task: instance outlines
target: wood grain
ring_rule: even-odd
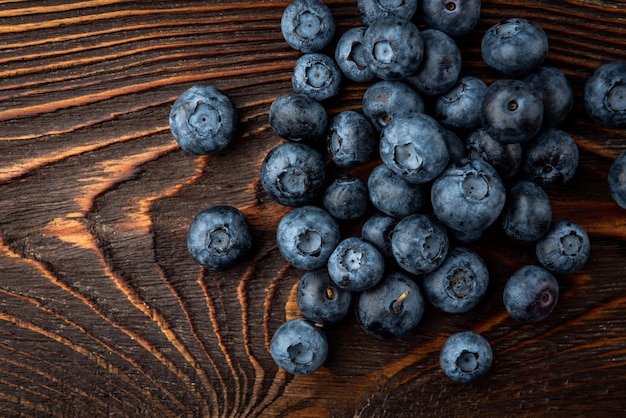
[[[586,77],[603,62],[626,59],[626,3],[609,1],[484,1],[479,27],[458,42],[463,51],[464,71],[490,82],[500,77],[480,60],[480,39],[485,30],[503,17],[522,16],[536,21],[547,31],[551,48],[547,63],[564,71],[575,90],[576,106],[564,127],[580,145],[580,168],[570,186],[549,191],[555,217],[578,221],[590,233],[593,249],[589,262],[579,273],[559,277],[562,293],[558,308],[548,320],[535,325],[520,325],[507,316],[501,301],[503,285],[512,271],[535,260],[532,246],[511,242],[496,227],[472,246],[487,260],[491,275],[490,289],[481,304],[468,315],[442,314],[429,306],[417,333],[399,341],[383,342],[366,337],[352,317],[326,330],[332,350],[325,366],[311,377],[292,377],[276,367],[267,351],[272,334],[285,319],[299,316],[293,292],[302,272],[287,264],[277,250],[274,236],[277,224],[287,209],[273,202],[261,189],[257,172],[267,151],[282,141],[269,130],[268,109],[275,96],[289,92],[291,69],[299,54],[284,44],[278,23],[287,1],[13,1],[0,2],[0,416],[64,417],[135,416],[315,416],[618,416],[626,402],[626,213],[610,200],[606,178],[611,161],[626,148],[625,131],[604,128],[590,121],[582,107],[582,90]],[[180,150],[169,133],[168,114],[174,99],[187,88],[203,82],[227,90],[240,110],[242,132],[233,145],[213,157],[195,157]],[[255,234],[255,250],[246,262],[224,273],[209,273],[189,258],[185,242],[188,225],[198,211],[213,204],[232,204],[246,213]],[[483,333],[491,341],[496,359],[491,373],[480,383],[460,385],[449,382],[438,368],[438,351],[448,335],[464,328]],[[347,85],[340,96],[327,103],[330,115],[346,109],[359,110],[365,85]],[[328,0],[341,32],[360,23],[354,0]],[[344,234],[358,233],[360,222],[344,227]],[[366,178],[370,165],[353,172]]]

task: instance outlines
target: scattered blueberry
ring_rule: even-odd
[[[385,268],[385,263],[384,258],[378,249],[370,242],[360,237],[350,237],[341,241],[336,247],[329,257],[327,265],[328,271],[332,279],[338,286],[347,291],[358,292],[373,287],[382,279]]]
[[[428,201],[427,190],[424,185],[410,183],[402,177],[394,172],[384,164],[380,164],[373,169],[368,178],[367,185],[370,201],[376,208],[385,214],[397,219],[416,213],[425,207]]]
[[[498,141],[492,138],[485,129],[480,128],[469,133],[466,138],[465,142],[467,150],[467,154],[470,158],[483,160],[490,164],[500,175],[505,180],[511,178],[517,173],[522,163],[522,158],[523,152],[520,143],[509,143]]]
[[[569,134],[562,130],[558,129],[547,129],[530,142],[525,149],[522,165],[522,170],[527,178],[536,182],[545,187],[558,186],[568,183],[573,177],[577,169],[579,160],[579,151],[576,143]]]
[[[279,250],[285,259],[296,268],[307,270],[312,270],[326,266],[328,259],[340,240],[340,231],[336,220],[325,210],[315,206],[304,206],[293,209],[284,216],[279,223],[277,230],[277,243]]]
[[[442,128],[445,142],[446,142],[448,150],[450,157],[450,161],[457,162],[462,159],[466,157],[466,145],[464,140],[459,137],[456,133],[449,129]]]
[[[307,53],[318,52],[327,46],[332,40],[335,34],[336,28],[336,24],[331,11],[327,5],[321,0],[295,0],[284,9],[281,21],[281,31],[284,38],[288,45],[301,52]]]
[[[362,226],[361,231],[361,236],[376,246],[383,256],[388,260],[393,258],[391,250],[391,234],[397,222],[395,219],[390,216],[380,213],[376,213],[366,220]]]
[[[369,119],[375,128],[380,131],[392,120],[397,117],[406,116],[415,113],[424,113],[425,109],[425,105],[421,96],[413,89],[403,81],[394,81],[382,80],[374,83],[367,88],[363,96],[362,102],[363,112]]]
[[[552,219],[552,214],[551,203],[548,195],[541,186],[531,181],[522,179],[517,181],[509,188],[506,203],[502,213],[502,223],[503,229],[506,235],[511,238],[522,241],[533,242],[541,238],[547,232],[550,227]]]
[[[547,232],[536,244],[536,255],[541,265],[553,273],[558,274],[570,274],[575,272],[582,268],[589,258],[590,252],[590,241],[587,233],[580,225],[574,222],[566,220],[558,220],[553,223]]]
[[[312,142],[324,137],[327,131],[328,123],[328,118],[326,110],[323,105],[316,100],[309,96],[304,94],[286,94],[278,97],[274,100],[270,106],[269,113],[269,121],[272,131],[281,137],[285,139],[298,142],[302,141],[307,142]]]
[[[608,127],[617,128],[621,128],[626,127],[626,62],[610,62],[600,66],[588,78],[585,84],[583,95],[584,107],[589,116],[595,121]]]
[[[427,27],[437,29],[454,38],[459,37],[468,33],[476,27],[480,16],[481,6],[481,0],[421,0],[422,6],[422,16]]]
[[[482,336],[472,331],[462,331],[454,334],[449,337],[444,344],[440,352],[440,365],[442,370],[448,377],[454,381],[464,383],[473,382],[484,376],[491,368],[493,361],[493,354],[491,346],[487,340]]]
[[[366,28],[365,26],[360,26],[351,28],[344,32],[338,41],[335,50],[335,61],[345,77],[353,81],[361,83],[372,81],[375,77],[369,68],[364,53],[363,40]]]
[[[505,286],[503,296],[504,306],[512,318],[518,321],[530,323],[540,321],[548,317],[552,312],[556,306],[559,294],[559,287],[556,278],[547,270],[543,267],[536,265],[526,265],[515,272],[508,280]]]
[[[357,8],[361,17],[361,19],[367,26],[382,18],[390,16],[398,16],[410,20],[414,15],[417,10],[418,0],[357,0]]]
[[[610,167],[608,175],[608,182],[611,196],[619,206],[626,209],[626,151],[624,151],[613,161]]]
[[[310,53],[303,55],[296,60],[292,77],[292,85],[294,90],[298,93],[306,94],[319,101],[321,101],[336,96],[339,92],[342,85],[343,77],[341,72],[334,59],[327,55],[320,53]]]
[[[538,92],[543,102],[544,115],[543,116],[543,128],[554,128],[560,125],[567,117],[573,108],[574,98],[574,92],[569,82],[564,74],[556,68],[552,67],[541,67],[524,78],[524,80],[531,88]]]
[[[170,111],[169,120],[170,131],[181,148],[190,153],[198,155],[212,154],[222,150],[232,141],[236,134],[238,123],[238,115],[236,107],[230,97],[224,92],[217,88],[210,86],[201,86],[195,85],[183,92],[175,101]]]
[[[349,175],[345,175],[334,180],[326,189],[323,200],[323,204],[326,210],[334,217],[338,219],[345,220],[356,219],[364,215],[368,207],[369,199],[366,185],[358,178]]]
[[[443,263],[449,250],[449,238],[445,227],[432,216],[424,214],[415,214],[403,218],[396,224],[391,237],[391,247],[394,258],[398,265],[406,271],[413,274],[423,274],[433,271]]]
[[[311,321],[301,318],[296,318],[283,323],[276,331],[271,339],[270,348],[270,353],[276,364],[287,372],[294,375],[310,375],[319,369],[325,363],[328,353],[328,341],[322,329],[314,325]]]
[[[232,267],[244,257],[252,247],[252,239],[249,225],[244,215],[237,209],[231,206],[219,205],[202,210],[193,220],[188,230],[187,243],[188,251],[197,262],[212,271],[221,271]]]
[[[299,309],[306,318],[315,323],[324,324],[333,324],[345,318],[349,313],[352,307],[353,293],[345,290],[337,286],[332,280],[326,268],[322,268],[306,272],[301,278],[298,283],[296,298]]]
[[[484,98],[487,92],[487,84],[478,78],[471,76],[463,76],[458,81],[451,89],[437,98],[435,106],[436,118],[446,128],[458,131],[465,132],[479,128],[481,125],[481,106]]]
[[[328,154],[332,160],[337,166],[345,168],[353,168],[368,162],[376,155],[378,144],[378,134],[368,119],[364,114],[351,110],[348,110],[337,113],[332,120],[328,132],[326,145]]]

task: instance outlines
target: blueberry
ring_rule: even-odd
[[[305,94],[288,94],[277,97],[270,106],[269,113],[269,121],[272,131],[281,137],[285,139],[298,142],[301,141],[312,142],[323,137],[326,134],[328,125],[328,115],[323,105],[316,100]]]
[[[500,177],[494,168],[483,160],[465,159],[457,163],[451,164],[433,183],[431,190],[431,200],[434,213],[441,222],[453,230],[472,235],[478,235],[492,224],[499,216],[504,206],[506,197],[506,189]]]
[[[523,81],[511,79],[499,79],[489,86],[481,108],[481,126],[496,140],[508,143],[528,141],[537,135],[542,128],[543,118],[543,101],[536,91]]]
[[[334,217],[338,219],[345,220],[356,219],[364,215],[368,207],[369,198],[366,185],[359,179],[349,175],[336,178],[327,188],[324,195],[323,202],[325,209]]]
[[[362,83],[371,81],[375,77],[369,68],[364,53],[363,40],[366,28],[365,26],[360,26],[351,28],[344,32],[338,41],[335,50],[335,61],[345,77],[353,81]]]
[[[335,219],[325,210],[315,206],[304,206],[293,209],[284,216],[279,223],[277,230],[277,243],[279,250],[285,259],[295,267],[305,270],[312,270],[326,266],[329,257],[339,242],[340,236],[339,227]]]
[[[380,131],[392,120],[396,117],[406,116],[415,113],[424,113],[425,109],[425,105],[421,96],[407,84],[401,81],[390,81],[382,80],[374,83],[366,89],[362,101],[363,112],[368,118],[376,129]]]
[[[567,117],[573,108],[574,98],[573,90],[565,75],[559,69],[552,67],[541,67],[524,78],[524,80],[531,88],[538,92],[543,102],[544,115],[543,116],[543,128],[554,128],[561,124]]]
[[[381,18],[371,23],[366,30],[363,41],[365,57],[371,71],[378,77],[384,80],[401,80],[413,73],[419,68],[424,52],[424,42],[418,28],[409,20],[394,16]]]
[[[424,45],[423,57],[420,66],[417,71],[405,78],[405,81],[421,94],[427,96],[438,96],[444,94],[454,86],[460,76],[462,58],[460,50],[455,41],[443,32],[436,29],[428,29],[421,32]]]
[[[487,340],[482,336],[472,331],[462,331],[454,334],[448,337],[441,350],[439,360],[442,371],[451,379],[457,382],[466,383],[475,381],[487,374],[491,367],[493,362],[493,354],[491,346]]]
[[[456,133],[451,130],[443,128],[444,139],[447,145],[448,151],[450,155],[450,161],[456,162],[466,157],[466,145],[464,140],[459,137]]]
[[[393,257],[391,250],[391,234],[397,222],[395,219],[387,215],[380,213],[376,213],[367,219],[362,226],[361,231],[361,236],[376,246],[383,256],[388,260]]]
[[[611,196],[619,206],[626,209],[626,151],[624,151],[613,161],[610,167],[608,175],[608,182]]]
[[[468,33],[476,27],[480,16],[481,4],[481,0],[422,0],[422,16],[427,27],[440,30],[452,37],[459,37]]]
[[[469,133],[466,138],[467,155],[471,158],[477,159],[481,159],[489,163],[500,175],[505,180],[513,177],[518,171],[522,163],[522,158],[523,152],[520,143],[507,143],[495,140],[488,134],[486,130],[480,128]]]
[[[345,168],[353,168],[368,162],[376,155],[378,143],[378,134],[368,119],[364,114],[351,110],[347,110],[338,113],[334,116],[330,124],[326,142],[328,155],[337,166]]]
[[[526,265],[515,272],[508,280],[505,286],[503,294],[503,302],[506,309],[512,318],[518,321],[529,323],[541,321],[549,316],[556,306],[559,294],[559,288],[557,280],[549,271],[542,267],[537,265]]]
[[[397,219],[399,219],[418,212],[426,206],[428,199],[427,192],[424,185],[416,184],[407,182],[404,178],[394,172],[384,164],[380,164],[373,169],[368,178],[367,186],[371,203],[379,210],[385,214]]]
[[[509,188],[506,203],[502,213],[502,224],[505,234],[511,238],[522,241],[533,242],[541,238],[548,230],[551,224],[552,218],[551,202],[547,194],[541,186],[529,180],[518,180]]]
[[[292,85],[294,90],[298,93],[306,94],[319,101],[321,101],[336,96],[339,92],[342,84],[343,78],[341,71],[335,62],[334,59],[327,55],[319,53],[311,53],[303,55],[295,61],[292,79]]]
[[[536,244],[536,255],[541,265],[553,273],[558,274],[570,274],[575,272],[582,268],[589,258],[590,252],[590,241],[588,235],[584,229],[577,223],[565,220],[558,220],[553,223],[547,232]]]
[[[440,95],[436,100],[435,107],[435,112],[437,120],[443,127],[457,131],[464,132],[473,130],[481,126],[481,105],[487,91],[487,85],[479,78],[472,76],[462,76],[453,87],[444,94]]]
[[[296,298],[299,309],[306,318],[316,323],[323,324],[332,324],[338,322],[346,317],[352,307],[353,293],[345,290],[337,286],[332,280],[326,268],[322,268],[306,272],[301,278],[298,283]]]
[[[196,85],[188,89],[179,96],[172,106],[169,117],[170,131],[181,148],[190,153],[198,155],[212,154],[222,150],[232,141],[236,134],[238,123],[238,115],[236,107],[230,97],[224,92],[217,88],[210,86],[200,86]]]
[[[423,214],[416,214],[405,217],[396,224],[391,237],[391,247],[394,258],[398,265],[409,273],[422,274],[433,271],[443,263],[449,250],[449,240],[446,229],[443,225],[432,216]]]
[[[284,9],[281,21],[281,31],[284,38],[288,45],[301,52],[307,53],[318,52],[327,46],[333,39],[336,29],[336,24],[330,8],[322,1],[318,0],[295,0]]]
[[[387,275],[374,287],[359,293],[355,306],[356,317],[363,330],[369,335],[381,340],[402,338],[414,331],[422,320],[425,307],[424,300],[418,285],[405,274],[398,272],[392,272]]]
[[[358,292],[373,287],[382,279],[385,267],[385,263],[384,258],[378,249],[370,242],[360,237],[350,237],[341,241],[329,257],[327,265],[328,271],[332,279],[338,286],[347,291]]]
[[[231,206],[219,205],[202,210],[193,220],[188,230],[187,243],[188,251],[197,262],[212,271],[220,271],[230,268],[245,257],[252,247],[252,239],[249,225],[244,215],[237,209]]]
[[[567,132],[557,129],[547,129],[530,142],[525,149],[523,158],[522,169],[527,178],[536,182],[545,187],[556,186],[562,185],[568,183],[573,177],[577,169],[579,160],[579,153],[578,146]]]
[[[524,18],[512,18],[503,21],[489,28],[483,36],[481,44],[481,50],[482,58],[488,66],[510,76],[518,76],[527,74],[539,68],[548,55],[549,45],[547,35],[540,26]]]
[[[380,144],[380,157],[385,165],[411,183],[422,184],[432,181],[443,171],[449,162],[450,156],[442,128],[433,118],[425,114],[415,114],[395,118],[381,131]]]
[[[381,18],[391,16],[398,16],[410,20],[417,10],[418,0],[357,0],[357,6],[361,19],[366,25],[370,25]]]
[[[309,375],[313,373],[323,366],[328,354],[328,341],[322,329],[314,325],[311,321],[301,318],[296,318],[283,323],[276,331],[271,339],[270,348],[270,353],[276,364],[287,372],[294,375]]]
[[[423,278],[423,289],[428,300],[435,306],[444,312],[453,313],[464,313],[475,307],[483,297],[487,289],[489,281],[489,273],[485,262],[476,252],[464,247],[453,247],[448,253],[443,263],[433,271],[425,274]]]
[[[594,121],[611,128],[621,128],[626,127],[626,63],[622,62],[609,62],[598,67],[588,78],[585,84],[583,96],[584,106],[587,113]]]
[[[282,205],[295,207],[308,204],[321,195],[326,186],[326,169],[324,159],[321,153],[308,145],[294,142],[287,142],[279,145],[270,150],[262,163],[260,177],[263,188],[272,198]]]

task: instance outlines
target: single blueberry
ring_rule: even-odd
[[[507,143],[520,142],[527,142],[536,136],[542,128],[543,118],[543,102],[539,94],[524,81],[511,79],[499,79],[489,86],[481,107],[481,126],[496,140]]]
[[[294,375],[309,375],[313,373],[323,366],[328,354],[328,341],[322,329],[314,325],[311,321],[301,318],[296,318],[283,323],[276,331],[271,339],[270,348],[270,353],[276,364],[287,372]]]
[[[283,205],[292,207],[306,205],[322,194],[326,186],[326,169],[324,159],[321,153],[315,149],[307,145],[295,142],[285,142],[271,149],[262,162],[260,176],[262,187],[274,200]]]
[[[394,258],[398,265],[406,271],[413,274],[423,274],[433,271],[443,263],[449,250],[449,238],[445,227],[432,216],[423,214],[416,214],[405,217],[396,224],[391,237],[391,247]]]
[[[277,243],[279,250],[285,259],[296,268],[307,270],[312,270],[326,266],[329,257],[339,242],[340,236],[339,226],[334,218],[325,210],[315,206],[304,206],[293,209],[284,216],[279,223],[277,230]]]
[[[326,268],[321,268],[304,273],[298,283],[296,296],[298,308],[306,318],[315,323],[324,324],[332,324],[338,322],[346,317],[349,313],[352,307],[353,293],[345,290],[337,286],[332,280]]]
[[[452,37],[456,38],[466,34],[476,27],[480,17],[481,5],[481,0],[422,0],[422,17],[427,27],[440,30]]]
[[[397,16],[409,20],[413,17],[417,10],[418,0],[357,0],[357,6],[361,19],[366,25],[370,25],[381,18],[391,16]]]
[[[236,134],[238,123],[238,115],[236,107],[230,97],[224,92],[217,88],[210,86],[200,86],[196,85],[188,89],[177,98],[170,111],[169,120],[170,131],[181,148],[190,153],[198,155],[212,154],[222,150],[232,141]]]
[[[379,19],[371,23],[366,30],[363,42],[365,57],[371,71],[378,77],[384,80],[401,80],[418,70],[423,57],[424,49],[424,42],[417,26],[408,19],[394,16],[387,16]]]
[[[331,11],[327,5],[321,0],[295,0],[284,9],[281,19],[281,31],[284,38],[288,45],[301,52],[307,53],[318,52],[327,46],[332,40],[335,34],[336,28],[335,20]]]
[[[407,84],[401,81],[392,81],[382,80],[374,83],[367,88],[363,96],[362,103],[363,111],[375,128],[380,131],[392,120],[396,117],[406,116],[415,113],[424,113],[425,109],[425,105],[421,96]]]
[[[522,79],[532,88],[538,92],[542,100],[544,112],[543,119],[543,128],[554,128],[560,125],[567,117],[573,108],[574,98],[573,90],[566,76],[559,70],[553,67],[541,67]]]
[[[455,162],[459,161],[467,156],[466,151],[466,145],[464,140],[459,137],[456,133],[448,129],[442,128],[444,136],[444,139],[447,145],[448,151],[450,155],[450,161]]]
[[[471,132],[467,135],[465,143],[467,150],[466,155],[471,158],[483,160],[490,164],[499,173],[502,178],[506,180],[513,177],[518,171],[522,163],[522,158],[523,152],[520,143],[507,143],[495,140],[486,130],[480,128]]]
[[[361,236],[376,246],[381,253],[389,260],[393,258],[391,250],[391,234],[397,222],[395,219],[390,216],[380,213],[376,213],[367,219],[362,226],[361,231]]]
[[[244,215],[237,209],[231,206],[219,205],[202,210],[192,221],[188,231],[187,242],[188,251],[197,262],[212,271],[220,271],[230,268],[246,256],[252,247],[252,239],[249,225]]]
[[[425,308],[424,300],[418,285],[405,274],[398,272],[392,272],[385,276],[377,285],[358,294],[355,306],[356,317],[363,330],[369,335],[381,340],[402,338],[414,331],[422,320]]]
[[[502,213],[502,226],[505,233],[508,237],[521,241],[534,242],[541,238],[548,230],[551,224],[552,218],[552,214],[551,203],[548,195],[540,185],[531,181],[522,179],[517,181],[509,188],[506,203]]]
[[[329,257],[327,265],[328,271],[332,279],[338,286],[347,291],[358,292],[372,287],[378,283],[382,278],[385,270],[385,263],[383,255],[380,252],[372,243],[360,237],[351,237],[341,240]]]
[[[325,208],[333,217],[343,220],[349,220],[356,219],[364,215],[368,207],[369,200],[367,188],[363,181],[358,178],[349,175],[345,175],[334,180],[327,188],[324,195],[323,202]]]
[[[444,312],[453,313],[461,313],[466,312],[475,307],[485,294],[489,283],[489,274],[486,263],[476,252],[464,247],[455,247],[450,249],[443,263],[436,269],[424,275],[423,280],[423,287],[425,295],[432,304]]]
[[[292,79],[292,85],[294,90],[298,93],[306,94],[319,101],[321,101],[336,96],[339,92],[342,85],[343,77],[341,72],[334,59],[327,55],[319,53],[310,53],[303,55],[295,61]]]
[[[396,219],[400,219],[404,217],[418,212],[425,207],[428,201],[427,191],[424,185],[416,184],[407,182],[404,178],[394,172],[384,164],[380,164],[373,169],[368,178],[367,186],[370,200],[373,205],[383,213]]]
[[[610,167],[608,175],[608,182],[611,196],[620,207],[626,209],[626,151],[624,151],[613,161]]]
[[[449,336],[441,349],[439,358],[441,370],[453,381],[464,383],[475,381],[487,374],[491,367],[493,362],[493,352],[491,346],[487,340],[479,334],[472,331],[462,331]]]
[[[547,129],[541,133],[527,145],[524,151],[522,166],[522,171],[527,178],[536,182],[545,187],[557,186],[566,184],[572,179],[577,170],[579,159],[579,151],[576,143],[567,132],[559,129]]]
[[[479,78],[472,76],[463,76],[458,81],[450,90],[436,99],[435,108],[436,117],[440,124],[446,128],[462,132],[470,131],[478,128],[481,124],[481,106],[488,89],[486,83]]]
[[[285,139],[298,142],[303,141],[308,142],[312,142],[324,137],[327,131],[328,125],[328,116],[326,110],[323,105],[316,100],[309,96],[304,94],[288,94],[277,97],[270,106],[269,113],[269,121],[272,131],[281,137]]]
[[[506,309],[510,316],[517,321],[529,323],[541,321],[549,316],[553,311],[557,303],[559,294],[559,287],[556,279],[546,268],[536,265],[526,265],[515,272],[508,280],[504,288],[503,297],[503,302]]]
[[[350,110],[346,110],[338,113],[333,117],[329,128],[326,142],[328,155],[337,166],[345,168],[353,168],[368,162],[376,155],[378,143],[378,135],[375,129],[365,115],[356,111]]]
[[[570,274],[575,272],[582,268],[589,258],[590,252],[590,241],[588,235],[582,226],[574,222],[566,220],[558,220],[553,223],[545,235],[536,242],[536,255],[541,265],[553,273],[558,274]]]
[[[626,62],[609,62],[600,66],[590,75],[586,81],[583,94],[584,107],[589,116],[596,122],[611,128],[621,128],[626,127]]]
[[[421,94],[425,96],[438,96],[443,94],[450,90],[458,80],[461,70],[462,59],[460,50],[456,43],[452,38],[441,31],[436,29],[428,29],[421,32],[424,45],[423,57],[420,66],[416,71],[405,78],[405,81]]]
[[[379,150],[382,161],[392,170],[403,177],[408,182],[419,184],[428,183],[437,177],[446,167],[450,159],[449,152],[442,128],[433,118],[425,114],[415,114],[394,118],[381,132]]]
[[[360,26],[351,28],[344,32],[338,41],[335,50],[335,61],[345,77],[353,81],[362,83],[372,81],[375,76],[369,68],[364,53],[363,40],[366,28],[365,26]]]
[[[483,36],[481,43],[481,52],[484,62],[490,67],[510,76],[518,76],[527,74],[539,68],[548,55],[549,45],[547,35],[540,26],[524,18],[512,18],[500,22],[489,28]]]

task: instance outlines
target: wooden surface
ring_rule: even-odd
[[[581,93],[585,78],[602,62],[626,59],[626,3],[611,1],[484,1],[480,26],[461,41],[465,71],[489,82],[500,77],[481,63],[479,48],[482,33],[501,18],[519,16],[533,19],[547,31],[551,48],[547,63],[564,71],[575,89],[576,105],[564,128],[578,143],[581,155],[578,173],[570,186],[550,191],[555,219],[568,218],[586,227],[594,247],[588,264],[577,274],[560,276],[561,300],[551,318],[536,325],[521,325],[507,316],[501,301],[503,285],[512,271],[535,260],[532,246],[513,243],[496,229],[471,246],[487,260],[491,274],[490,290],[481,304],[467,315],[442,314],[429,306],[417,333],[399,341],[381,342],[364,335],[353,317],[327,330],[331,349],[326,365],[312,377],[293,377],[276,368],[268,352],[270,336],[285,319],[298,316],[293,287],[303,272],[289,266],[281,257],[273,239],[277,223],[287,209],[273,202],[259,186],[258,171],[265,153],[281,141],[268,128],[268,108],[275,96],[290,92],[290,70],[298,55],[283,42],[278,23],[287,1],[42,1],[8,0],[0,3],[0,416],[116,417],[129,416],[364,416],[618,416],[626,401],[626,213],[609,198],[606,176],[611,161],[626,148],[626,130],[609,130],[591,122],[582,109]],[[169,133],[168,114],[174,99],[187,88],[202,82],[227,90],[241,111],[242,133],[231,147],[214,157],[195,157],[180,150]],[[206,272],[188,256],[185,243],[188,224],[198,211],[213,204],[232,204],[248,215],[257,245],[247,263],[220,274]],[[453,384],[438,367],[438,352],[447,335],[467,328],[481,333],[491,341],[496,359],[489,376],[474,385]],[[341,31],[360,24],[354,0],[328,0]],[[351,84],[328,105],[330,114],[347,109],[359,110],[364,86]],[[359,222],[345,228],[345,234],[358,232]],[[354,172],[365,178],[372,165]]]

